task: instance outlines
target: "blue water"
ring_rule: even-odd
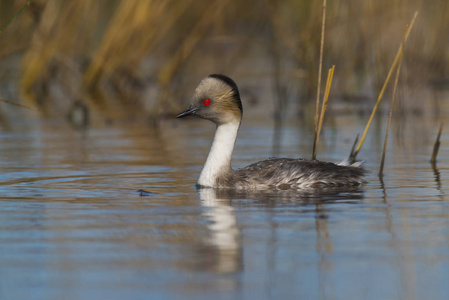
[[[428,126],[428,131],[419,132],[410,127],[405,137],[391,136],[383,183],[377,175],[383,132],[373,129],[360,155],[368,171],[366,187],[360,192],[316,196],[286,193],[229,194],[194,189],[194,185],[209,148],[214,128],[204,121],[164,121],[159,130],[140,125],[96,126],[84,131],[78,131],[54,121],[34,120],[0,131],[0,299],[311,299],[449,299],[449,201],[446,196],[449,185],[447,134],[443,134],[437,170],[428,163],[437,126]],[[274,137],[272,123],[251,121],[242,125],[232,164],[237,167],[277,154],[291,157],[310,156],[311,131],[295,122],[286,124],[280,136],[280,144],[273,146]],[[337,161],[348,156],[354,135],[363,127],[364,119],[340,117],[335,128],[326,126],[319,149],[319,159]],[[140,197],[138,189],[153,192],[148,196]]]

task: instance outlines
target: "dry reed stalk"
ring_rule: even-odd
[[[69,1],[65,2],[53,1],[49,1],[46,5],[41,17],[41,21],[33,37],[32,45],[25,55],[22,61],[22,68],[24,69],[20,84],[25,102],[37,102],[31,90],[33,85],[36,81],[47,82],[51,79],[51,75],[48,69],[51,60],[61,55],[68,58],[74,51],[79,43],[82,32],[77,30],[81,22],[79,17],[94,0],[82,0],[78,1]]]
[[[140,71],[141,62],[153,52],[159,46],[164,43],[164,39],[170,36],[169,31],[176,25],[180,18],[188,9],[192,4],[194,0],[176,1],[158,1],[152,0],[153,6],[149,11],[144,9],[138,9],[142,13],[142,22],[138,23],[133,21],[134,25],[123,24],[129,34],[125,34],[126,46],[123,46],[123,38],[119,38],[114,34],[114,30],[108,30],[112,33],[111,38],[116,40],[110,46],[111,53],[105,52],[109,66],[108,69],[102,69],[104,65],[100,64],[97,74],[89,80],[85,78],[84,82],[89,87],[91,92],[99,92],[98,97],[105,98],[103,94],[109,86],[100,82],[102,78],[114,84],[119,84],[125,74],[132,79],[140,80],[141,76]],[[123,102],[129,102],[133,99],[138,99],[141,94],[140,90],[134,91],[130,90],[136,94],[126,94],[125,97],[116,97]],[[125,85],[117,86],[119,93],[128,92]],[[103,54],[99,54],[100,62]],[[140,1],[138,5],[143,5]],[[118,53],[117,49],[122,49]],[[170,104],[175,103],[171,100]],[[124,3],[129,4],[126,0]]]
[[[435,165],[436,163],[436,158],[439,150],[440,144],[440,139],[443,127],[443,121],[440,126],[439,130],[434,146],[430,162],[431,162],[432,165]]]
[[[148,40],[148,44],[138,43],[138,51],[137,55],[131,55],[132,58],[138,57],[139,61],[155,48],[160,42],[164,37],[166,37],[169,30],[174,27],[174,26],[179,19],[182,14],[184,14],[191,4],[193,0],[187,0],[183,1],[173,1],[170,5],[164,6],[160,5],[158,11],[153,11],[151,15],[146,18],[148,18],[157,20],[157,24],[151,25],[158,30],[152,30],[148,33],[146,27],[141,28],[145,31],[141,34],[146,34],[150,36],[146,39]],[[169,1],[164,1],[163,4],[167,3]],[[161,11],[164,9],[166,11]]]
[[[204,17],[199,18],[199,20],[184,39],[182,43],[176,52],[166,63],[159,72],[158,77],[158,81],[159,85],[162,89],[157,101],[157,106],[160,114],[164,112],[162,110],[168,111],[176,109],[180,109],[174,101],[164,101],[169,95],[168,87],[172,79],[175,75],[177,71],[186,60],[192,53],[197,45],[206,34],[211,24],[219,18],[223,10],[229,2],[231,0],[217,0],[212,2],[203,13]]]
[[[316,109],[314,121],[315,121],[315,127],[314,138],[312,160],[316,159],[316,145],[318,138],[318,128],[319,124],[318,123],[319,121],[318,116],[319,112],[320,96],[321,78],[322,68],[323,55],[324,45],[325,21],[326,13],[326,0],[323,0],[323,13],[321,31],[320,57],[319,61],[318,80],[317,92],[316,103]]]
[[[12,16],[0,29],[0,35],[20,14],[22,14],[25,9],[30,6],[30,4],[34,1],[32,0],[28,0],[30,1],[26,1],[26,3],[21,7],[17,13]]]
[[[105,33],[98,49],[93,56],[92,61],[84,75],[83,81],[88,86],[95,86],[101,78],[108,76],[113,72],[121,65],[127,62],[127,58],[132,56],[129,51],[129,47],[139,49],[138,54],[134,56],[133,61],[137,57],[141,58],[143,52],[142,47],[145,49],[154,37],[156,29],[155,26],[150,26],[150,20],[157,16],[164,16],[165,8],[170,1],[163,3],[152,1],[121,1],[108,25],[106,33]],[[144,34],[144,29],[150,29],[148,33]]]
[[[3,99],[0,98],[0,102],[2,102],[15,106],[31,110],[36,111],[38,111],[38,109],[32,108],[28,106],[27,106],[17,103]]]
[[[396,75],[392,95],[392,99],[390,103],[390,105],[387,123],[384,143],[379,171],[379,176],[383,176],[384,164],[385,160],[387,143],[389,134],[389,129],[391,122],[393,109],[396,97],[396,93],[399,77],[402,62],[405,43],[405,38],[406,36],[404,32],[404,34],[402,44],[400,49],[401,49],[398,66],[396,71]],[[406,26],[405,31],[406,32],[407,32],[408,26]]]
[[[155,47],[191,4],[193,1],[140,1],[136,0],[126,1],[122,0],[118,3],[118,7],[113,6],[113,16],[106,29],[98,48],[94,53],[91,62],[83,76],[83,83],[90,87],[95,86],[103,78],[109,79],[118,70],[133,75],[140,66],[141,60],[147,56],[151,49]],[[21,81],[21,87],[26,101],[36,100],[33,93],[33,85],[38,81],[47,84],[52,78],[48,68],[53,59],[58,64],[65,61],[71,62],[74,53],[78,55],[82,53],[85,58],[89,50],[86,46],[98,46],[93,42],[96,37],[94,33],[95,26],[99,27],[98,23],[99,13],[103,11],[102,6],[93,0],[81,0],[70,2],[49,1],[45,7],[38,29],[34,35],[32,47],[25,55],[22,64],[24,71]],[[93,97],[92,101],[96,102],[100,101],[102,97]],[[77,72],[81,66],[74,63]]]
[[[286,24],[284,19],[276,13],[273,7],[273,3],[278,3],[277,0],[268,1],[268,16],[273,26],[276,35],[283,44],[295,58],[299,62],[304,63],[304,61],[311,58],[303,47],[298,47],[298,44],[308,44],[311,48],[315,44],[313,38],[316,36],[308,34],[310,32],[315,32],[314,27],[316,19],[316,11],[311,7],[301,7],[295,15],[298,14],[303,14],[296,18],[297,20],[301,21],[298,26],[304,31],[299,34],[294,31],[297,27],[289,27],[290,23]],[[316,61],[313,61],[313,65],[315,65]]]
[[[316,159],[316,151],[319,140],[320,133],[322,128],[322,126],[324,119],[325,112],[327,108],[327,104],[330,90],[332,82],[334,70],[335,70],[335,65],[334,65],[329,69],[327,79],[324,98],[323,99],[320,116],[316,137],[315,146],[316,144],[315,151],[313,154]]]
[[[356,157],[362,146],[366,137],[367,132],[374,116],[376,112],[382,98],[388,84],[391,76],[399,61],[399,57],[400,57],[403,50],[403,44],[401,43],[392,65],[385,80],[376,102],[364,131],[357,147],[354,153],[351,153],[349,161],[354,162]],[[407,31],[405,33],[403,38],[406,41],[416,19],[418,12],[415,12],[414,16]]]
[[[180,66],[191,54],[195,48],[195,46],[199,43],[206,33],[211,23],[215,22],[220,15],[222,11],[230,0],[218,0],[210,3],[210,4],[204,13],[204,17],[199,18],[199,20],[192,29],[178,49],[178,50],[168,61],[160,71],[158,77],[158,81],[161,87],[165,89],[168,85],[173,77],[176,71]]]

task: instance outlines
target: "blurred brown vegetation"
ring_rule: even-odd
[[[322,6],[322,1],[300,0],[266,0],[262,1],[210,0],[85,0],[68,1],[50,0],[35,0],[28,9],[0,35],[0,98],[12,100],[19,99],[26,105],[37,106],[47,115],[66,114],[79,103],[101,114],[113,115],[122,113],[155,117],[179,111],[186,103],[199,80],[210,73],[224,73],[234,78],[240,86],[255,87],[251,93],[262,101],[274,97],[264,89],[270,85],[278,96],[313,104],[317,78]],[[444,83],[448,75],[449,51],[449,17],[447,0],[365,0],[328,0],[323,69],[336,65],[332,94],[344,98],[375,98],[401,42],[405,26],[418,9],[420,15],[406,47],[403,68],[403,81],[412,86]],[[26,1],[0,1],[0,20],[1,26],[24,5]]]

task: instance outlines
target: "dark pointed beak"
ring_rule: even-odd
[[[199,109],[197,108],[195,108],[191,106],[190,107],[176,116],[176,118],[180,118],[195,114]]]

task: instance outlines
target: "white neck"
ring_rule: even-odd
[[[207,187],[215,187],[217,178],[221,173],[231,169],[231,158],[237,135],[240,123],[237,119],[224,124],[218,125],[216,131],[214,139],[206,162],[201,173],[197,183],[199,185]]]

